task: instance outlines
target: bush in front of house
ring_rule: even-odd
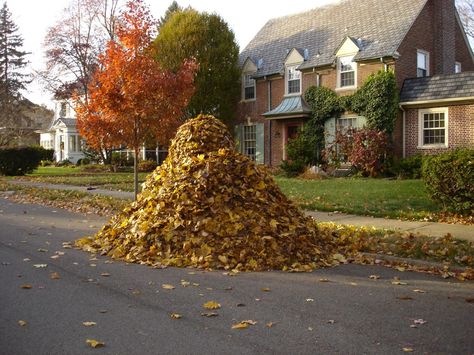
[[[474,150],[470,149],[457,149],[457,150],[437,155],[424,158],[422,166],[422,177],[425,183],[426,188],[432,199],[442,204],[445,210],[470,215],[474,213]]]
[[[138,162],[138,172],[151,172],[155,170],[157,166],[157,164],[155,161],[151,160],[144,160]]]
[[[401,178],[408,179],[417,179],[421,178],[423,158],[423,156],[418,154],[407,158],[402,159],[396,162],[394,168],[394,173]]]
[[[43,152],[36,147],[18,147],[14,148],[4,148],[0,149],[0,173],[9,176],[17,176],[24,175],[31,172],[38,167],[43,156]]]

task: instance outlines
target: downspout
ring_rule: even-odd
[[[402,111],[402,158],[405,158],[406,156],[406,139],[405,135],[406,127],[406,112],[401,104],[399,106]]]
[[[269,166],[272,166],[272,121],[270,118],[269,123],[269,135],[268,133],[269,140],[268,138],[269,146]],[[272,82],[273,81],[269,80],[267,85],[268,85],[267,93],[268,97],[267,96],[268,107],[268,111],[271,111],[272,103],[271,104],[272,88]]]

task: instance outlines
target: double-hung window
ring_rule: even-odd
[[[242,139],[243,147],[243,153],[255,161],[256,159],[256,139],[257,141],[256,132],[256,125],[244,125],[243,128],[243,141]]]
[[[338,87],[341,88],[356,87],[356,62],[353,62],[354,56],[346,56],[338,58]]]
[[[256,84],[255,80],[252,76],[252,74],[244,74],[244,100],[254,100],[256,97]]]
[[[429,53],[421,50],[417,50],[417,77],[424,77],[429,76]]]
[[[297,70],[297,66],[288,66],[286,70],[287,86],[287,93],[288,95],[295,94],[299,94],[301,91],[301,72]]]
[[[436,109],[420,110],[420,115],[419,120],[420,130],[419,135],[420,133],[419,142],[421,147],[440,146],[448,146],[448,110],[444,108]]]

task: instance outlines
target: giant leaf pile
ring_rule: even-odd
[[[257,165],[249,158],[236,152],[232,138],[225,125],[212,116],[200,115],[181,126],[170,148],[168,157],[162,165],[149,175],[137,200],[114,218],[93,238],[80,239],[77,244],[86,249],[129,261],[155,265],[191,266],[205,268],[219,268],[243,270],[256,270],[277,269],[303,271],[332,264],[332,244],[328,233],[321,233],[312,219],[307,217],[283,195],[265,168]]]

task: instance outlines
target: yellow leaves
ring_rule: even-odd
[[[201,313],[201,316],[208,317],[214,317],[218,316],[218,313],[214,312],[205,312]]]
[[[168,290],[174,290],[175,288],[176,287],[170,284],[162,284],[162,288]]]
[[[255,187],[255,189],[260,190],[261,190],[265,189],[266,185],[264,181],[260,181]]]
[[[222,306],[218,303],[214,301],[209,301],[204,304],[203,305],[204,308],[211,310],[220,309],[221,307]]]
[[[262,288],[261,291],[264,292],[269,292],[272,290],[270,288],[264,287],[266,288]]]
[[[102,277],[110,277],[110,273],[106,272],[104,272],[100,274]]]
[[[257,322],[252,320],[245,320],[233,325],[232,325],[231,329],[247,329],[250,325],[254,325],[258,323]]]
[[[393,285],[408,285],[408,283],[400,281],[400,279],[396,277],[391,281],[392,286]]]
[[[105,345],[106,344],[102,342],[94,339],[87,339],[86,342],[90,347],[95,348],[104,347]]]
[[[414,349],[410,347],[403,347],[402,350],[404,352],[414,352]]]
[[[172,319],[181,319],[182,317],[182,315],[177,313],[171,313],[170,316]]]
[[[18,323],[18,325],[23,327],[27,325],[28,324],[27,321],[23,320],[19,320]]]

